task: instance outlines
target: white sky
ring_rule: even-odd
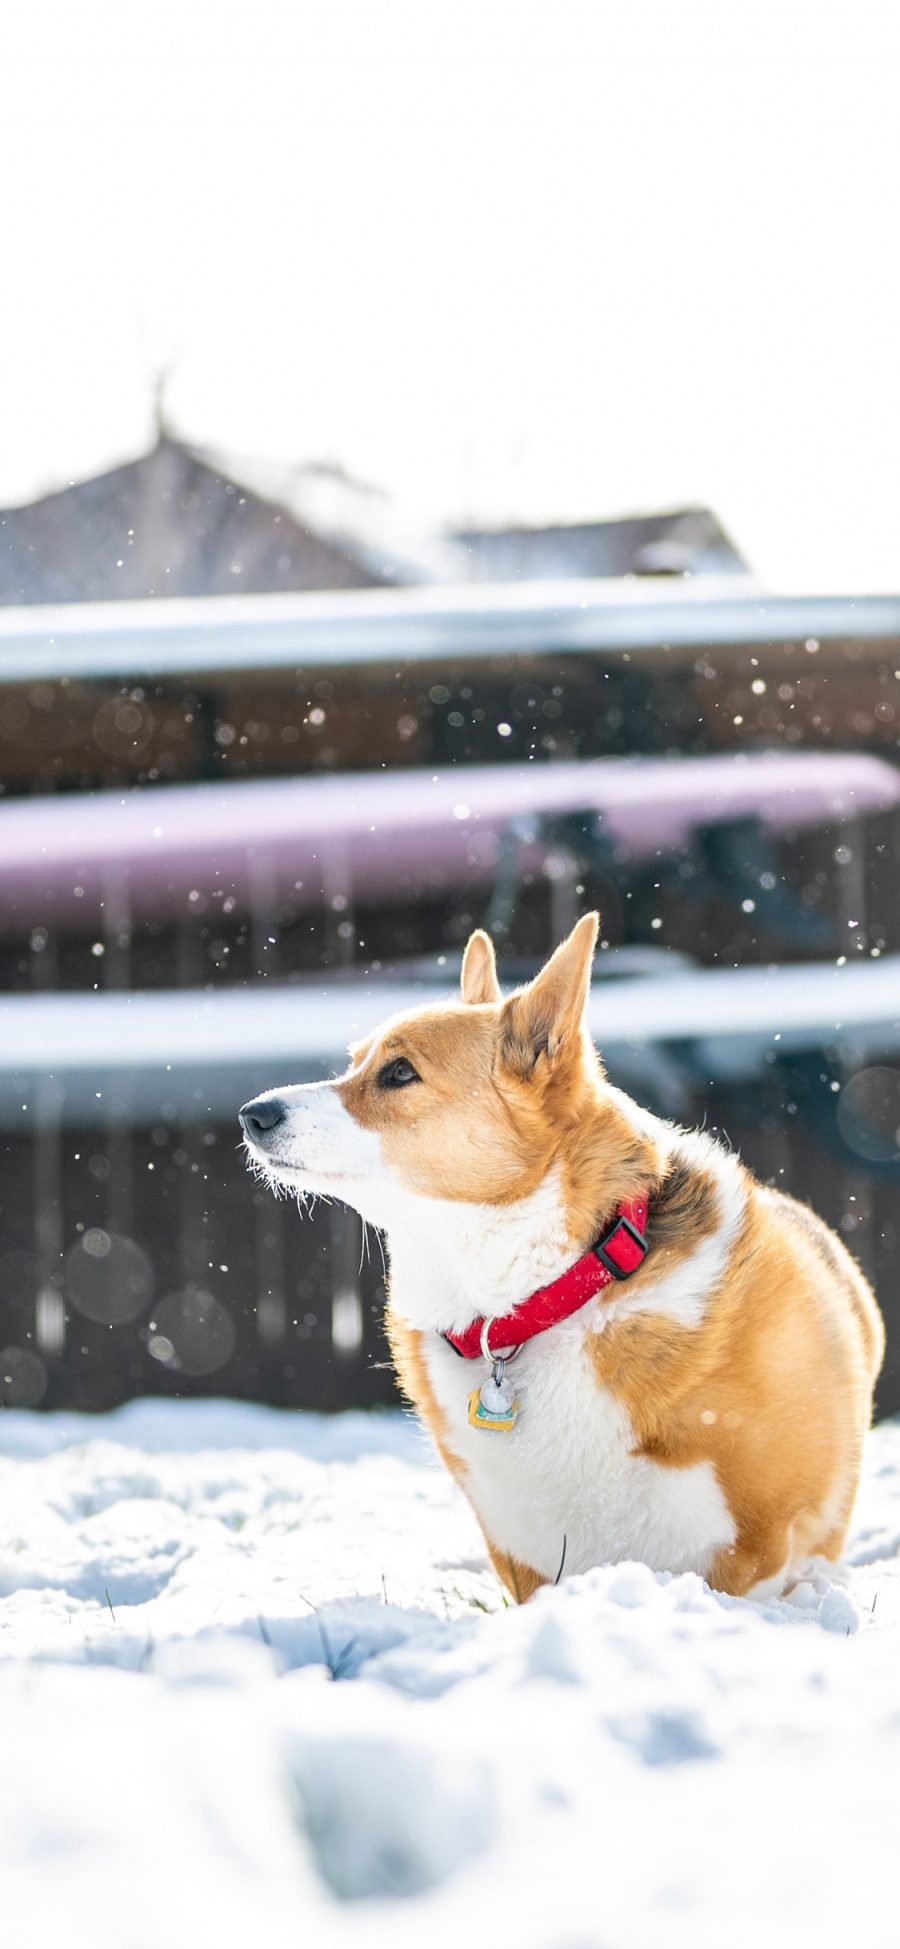
[[[555,0],[253,0],[153,0],[36,0],[4,10],[0,47],[3,289],[0,307],[0,502],[18,501],[141,450],[149,440],[153,370],[170,364],[169,409],[180,431],[204,444],[282,463],[329,457],[386,486],[422,521],[596,516],[699,499],[713,505],[773,587],[900,587],[900,10],[893,0]]]

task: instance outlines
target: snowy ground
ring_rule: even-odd
[[[693,1576],[665,1579],[633,1564],[594,1572],[515,1610],[505,1607],[465,1503],[400,1416],[319,1418],[220,1403],[143,1403],[98,1420],[7,1412],[0,1417],[0,1922],[7,1943],[99,1949],[305,1949],[516,1942],[517,1949],[640,1949],[750,1942],[893,1945],[900,1939],[900,1425],[873,1435],[846,1585],[826,1578],[779,1605],[716,1598]]]

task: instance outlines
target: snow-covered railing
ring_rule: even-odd
[[[339,663],[361,665],[439,657],[475,660],[505,654],[616,649],[632,653],[670,645],[732,645],[789,640],[874,640],[900,637],[900,597],[770,596],[733,577],[701,580],[595,580],[209,598],[0,609],[0,682],[74,677],[146,677]]]
[[[7,1128],[27,1128],[46,1102],[57,1116],[93,1123],[104,1121],[115,1098],[124,1091],[133,1115],[158,1116],[163,1099],[177,1104],[180,1113],[227,1118],[237,1108],[243,1090],[289,1080],[305,1081],[343,1067],[347,1043],[390,1015],[402,1013],[450,990],[383,978],[276,984],[213,991],[178,990],[137,993],[9,995],[0,1000],[0,1119]],[[635,979],[595,981],[590,1004],[590,1025],[598,1045],[611,1058],[667,1044],[693,1044],[700,1069],[730,1077],[756,1075],[768,1051],[785,1054],[843,1040],[859,1061],[900,1049],[900,955],[878,960],[731,970],[697,969]]]
[[[679,759],[607,759],[528,766],[479,766],[184,785],[91,794],[55,794],[0,802],[0,925],[25,912],[28,924],[95,926],[115,879],[117,910],[126,902],[133,915],[184,914],[192,888],[228,896],[242,911],[259,899],[261,882],[269,911],[285,897],[296,910],[322,905],[324,883],[337,882],[362,905],[389,899],[409,884],[422,894],[494,885],[506,836],[515,833],[519,872],[538,869],[552,842],[552,821],[579,814],[622,860],[665,857],[689,842],[699,829],[753,818],[773,836],[891,810],[900,802],[900,770],[878,756],[853,751],[797,752],[715,754]]]

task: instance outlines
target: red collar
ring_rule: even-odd
[[[648,1205],[647,1195],[619,1204],[615,1219],[593,1246],[570,1268],[549,1285],[534,1292],[506,1315],[491,1318],[485,1344],[491,1353],[514,1348],[573,1314],[612,1282],[627,1278],[640,1267],[649,1248],[644,1234]],[[482,1354],[483,1317],[474,1319],[461,1333],[444,1333],[443,1338],[463,1357],[471,1360]]]

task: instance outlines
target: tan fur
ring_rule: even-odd
[[[449,1438],[445,1418],[436,1400],[428,1375],[422,1347],[423,1335],[403,1322],[389,1307],[385,1318],[394,1363],[401,1390],[424,1422],[443,1462],[460,1486],[465,1488],[466,1469],[461,1459],[453,1450]]]
[[[499,1579],[519,1604],[525,1602],[546,1581],[537,1572],[508,1554],[496,1549],[489,1539],[486,1539],[489,1556]]]
[[[777,1572],[789,1555],[840,1556],[856,1492],[863,1438],[870,1421],[872,1390],[882,1356],[883,1340],[875,1301],[846,1254],[857,1303],[849,1303],[850,1278],[845,1287],[832,1278],[791,1218],[792,1200],[770,1201],[747,1174],[747,1218],[703,1327],[693,1332],[648,1314],[612,1323],[593,1347],[597,1376],[627,1407],[641,1452],[673,1468],[711,1461],[737,1526],[736,1544],[718,1558],[709,1577],[714,1586],[739,1594]]]
[[[743,1174],[747,1198],[744,1220],[716,1290],[708,1293],[702,1324],[689,1328],[653,1311],[615,1310],[589,1345],[597,1382],[627,1408],[638,1453],[671,1470],[711,1463],[736,1528],[736,1541],[711,1565],[710,1582],[740,1595],[806,1554],[840,1555],[850,1517],[885,1337],[874,1296],[841,1242],[812,1213]],[[651,1123],[641,1121],[607,1084],[583,1022],[598,917],[586,916],[528,989],[502,1002],[488,936],[473,935],[463,964],[463,1000],[457,1007],[426,1009],[388,1026],[354,1052],[353,1066],[337,1086],[345,1106],[360,1124],[379,1133],[389,1171],[406,1187],[438,1198],[500,1206],[529,1196],[554,1165],[560,1172],[573,1261],[591,1242],[622,1200],[648,1189],[650,1255],[626,1289],[635,1297],[693,1253],[717,1221],[714,1180],[676,1142],[666,1156]],[[452,1448],[428,1379],[420,1336],[389,1312],[388,1327],[400,1383],[428,1426],[449,1469],[466,1489],[466,1467]],[[530,1593],[542,1579],[486,1538],[501,1580],[516,1598]],[[383,1065],[401,1055],[413,1064],[425,1084],[394,1091],[378,1087]],[[594,1305],[616,1301],[616,1287]]]
[[[471,935],[464,953],[461,971],[461,992],[463,1001],[470,1005],[482,1003],[498,1003],[501,999],[501,992],[497,974],[493,946],[488,936],[481,930],[477,930]]]

